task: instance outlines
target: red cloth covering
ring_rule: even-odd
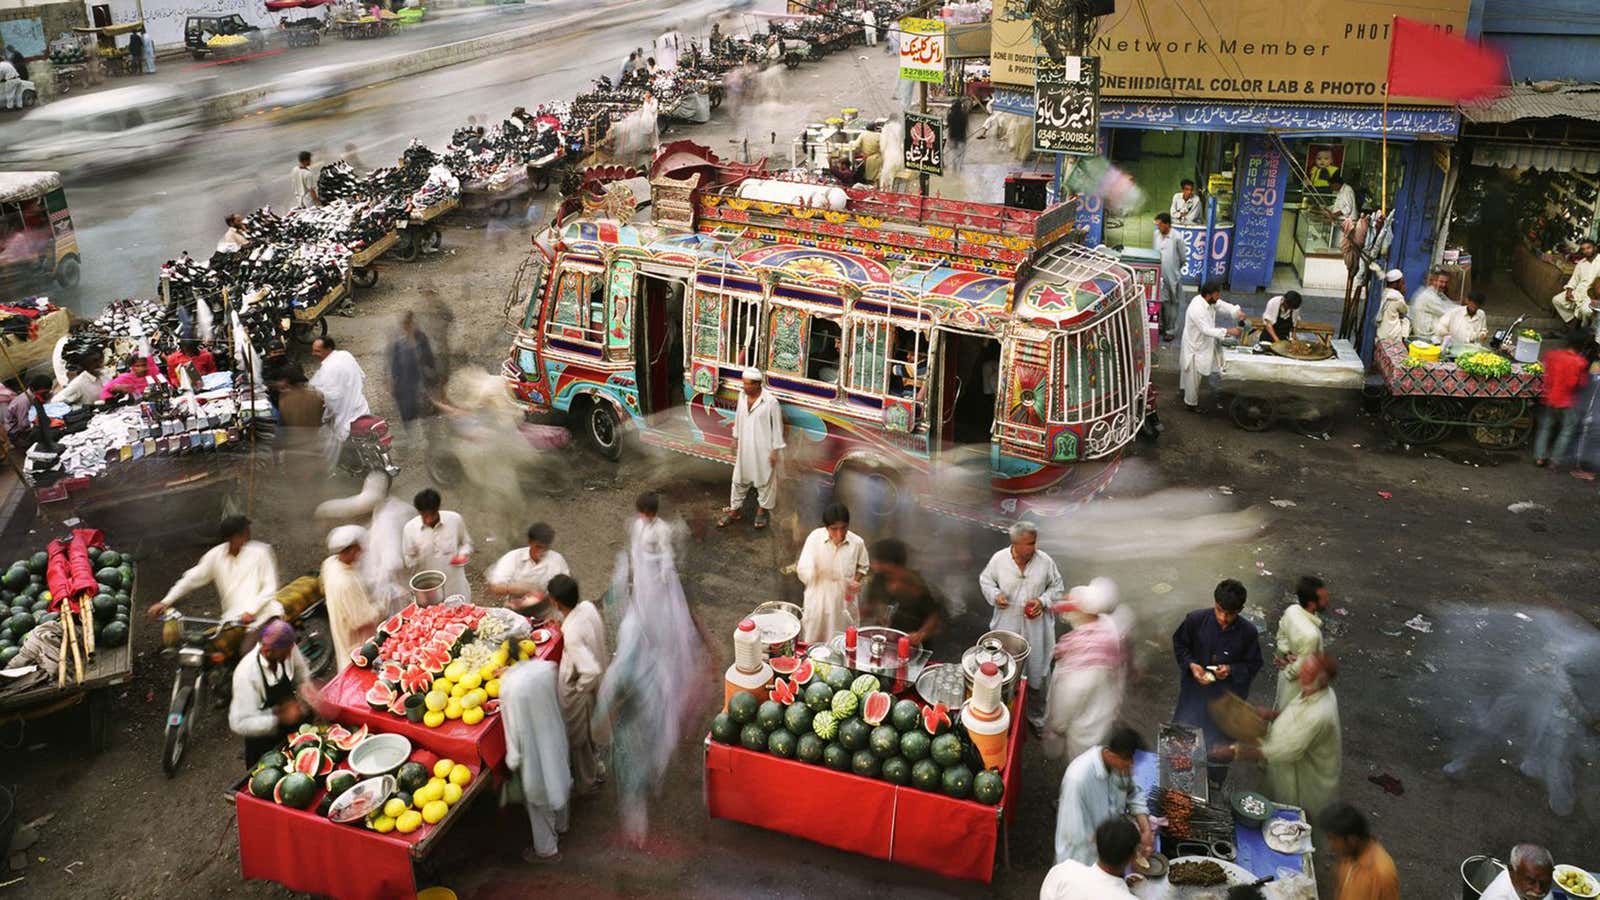
[[[707,740],[705,790],[709,815],[798,836],[829,846],[924,869],[950,877],[991,882],[1001,817],[1011,822],[1018,793],[1020,749],[1026,726],[1022,724],[1026,683],[1022,683],[1014,700],[1001,807],[994,807],[825,768]]]
[[[46,575],[46,584],[52,596],[50,607],[51,611],[59,611],[63,602],[69,599],[76,601],[86,596],[91,597],[100,589],[87,553],[90,546],[104,546],[103,532],[95,529],[75,529],[68,540],[53,539],[47,547],[48,561]]]
[[[252,796],[247,789],[235,793],[240,847],[242,878],[270,880],[295,891],[345,900],[391,900],[415,897],[416,887],[411,865],[415,844],[469,805],[464,802],[452,807],[445,820],[436,825],[423,824],[416,832],[379,834],[360,824],[337,824],[312,810],[298,810]],[[484,771],[469,757],[451,757],[472,769],[475,781]],[[444,756],[440,748],[413,740],[414,744]],[[353,722],[345,721],[347,728],[357,725]]]
[[[435,729],[371,707],[365,700],[366,692],[375,684],[377,677],[374,670],[351,665],[322,688],[323,698],[337,707],[327,718],[345,723],[352,728],[365,724],[370,730],[399,733],[409,738],[414,744],[427,747],[441,756],[460,761],[474,760],[491,770],[501,770],[507,750],[503,725],[498,715],[489,715],[475,725],[467,725],[459,720],[448,720]],[[561,653],[562,638],[559,628],[552,628],[553,638],[540,647],[538,658],[558,663]]]

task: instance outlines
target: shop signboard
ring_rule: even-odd
[[[1099,19],[1099,30],[1085,51],[1102,59],[1102,96],[1230,100],[1267,103],[1381,104],[1392,34],[1391,9],[1343,0],[1236,0],[1227,4],[1200,0],[1166,0],[1160,3],[1141,3]],[[995,0],[991,43],[992,79],[998,85],[1032,86],[1036,59],[1041,53],[1027,0]],[[1405,7],[1406,16],[1464,35],[1472,0],[1412,0]],[[1391,104],[1439,105],[1428,99],[1391,97]]]
[[[944,82],[945,68],[945,23],[941,20],[907,18],[899,21],[899,79],[938,84]]]
[[[907,112],[905,118],[903,149],[906,169],[926,175],[943,175],[943,151],[945,123],[941,116],[934,114]]]
[[[1078,155],[1091,155],[1095,153],[1099,127],[1098,100],[1099,60],[1091,57],[1067,57],[1059,61],[1039,56],[1035,65],[1038,76],[1035,87],[1034,132],[1034,149],[1038,151]]]
[[[1244,138],[1244,149],[1238,164],[1239,180],[1234,205],[1233,247],[1230,275],[1232,289],[1249,291],[1267,287],[1271,283],[1289,168],[1280,144],[1265,136],[1251,135]]]

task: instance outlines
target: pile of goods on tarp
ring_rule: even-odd
[[[366,766],[359,772],[350,765],[368,741],[398,743],[402,751],[410,745],[397,735],[369,733],[365,725],[353,731],[339,724],[323,725],[305,724],[287,738],[283,745],[264,754],[252,767],[246,785],[252,796],[301,810],[312,810],[342,823],[361,824],[376,832],[410,834],[441,821],[463,796],[475,777],[469,767],[419,748],[410,751],[398,765],[381,774]]]
[[[484,608],[468,604],[445,604],[418,608],[414,603],[381,624],[372,640],[352,650],[352,662],[375,671],[377,679],[366,695],[367,704],[432,728],[457,719],[471,726],[498,712],[499,676],[512,662],[533,657],[539,645],[528,637],[528,621],[509,610]]]
[[[318,194],[325,202],[341,200],[387,201],[389,205],[416,209],[459,197],[459,183],[442,164],[442,158],[417,140],[413,140],[404,151],[398,165],[375,169],[365,174],[359,173],[343,159],[322,167],[318,179]]]
[[[519,174],[526,165],[556,154],[562,147],[561,125],[556,118],[548,115],[524,117],[514,115],[487,129],[469,125],[455,130],[442,158],[444,164],[460,181],[471,182],[509,178]]]
[[[50,587],[51,567],[55,554],[40,550],[27,559],[14,561],[0,578],[0,668],[9,667],[31,633],[37,628],[59,620],[61,607]],[[77,593],[88,602],[96,643],[103,646],[119,646],[127,641],[133,578],[133,565],[121,553],[91,544],[86,551],[94,588],[81,588]],[[71,554],[62,549],[62,560],[54,576],[68,595],[81,578],[69,582]]]
[[[857,674],[843,666],[781,656],[770,661],[775,675],[765,702],[749,691],[735,692],[711,724],[711,737],[718,742],[867,777],[991,805],[1000,803],[1005,787],[1000,772],[984,767],[982,757],[959,720],[944,704],[924,705],[913,699],[894,700],[879,675]]]
[[[0,304],[0,335],[10,336],[21,340],[31,340],[37,335],[39,319],[60,309],[45,297],[39,296]]]

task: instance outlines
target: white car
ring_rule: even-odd
[[[248,105],[245,116],[258,116],[279,121],[287,121],[335,114],[343,109],[350,93],[357,85],[345,72],[349,67],[342,64],[309,68],[273,84],[263,96]]]
[[[77,97],[38,107],[7,128],[16,134],[17,140],[0,142],[0,164],[22,168],[45,168],[77,174],[114,169],[174,153],[192,138],[201,121],[199,109],[188,93],[177,88],[153,85],[124,87]]]

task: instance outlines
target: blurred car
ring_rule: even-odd
[[[357,85],[346,72],[346,66],[331,65],[309,68],[274,84],[264,96],[248,105],[246,109],[246,116],[261,116],[284,121],[319,117],[338,113],[346,105],[349,94]]]
[[[13,125],[17,139],[0,149],[0,164],[25,168],[41,168],[82,175],[141,163],[180,150],[194,135],[201,121],[199,108],[185,91],[170,86],[144,85],[107,90],[38,107]]]

